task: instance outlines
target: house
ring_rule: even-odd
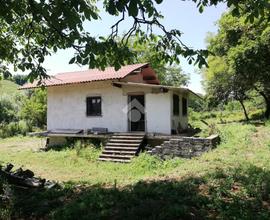
[[[48,98],[47,121],[47,131],[71,129],[81,129],[85,130],[95,128],[103,128],[108,130],[108,132],[139,132],[163,134],[176,134],[188,127],[188,96],[194,92],[186,88],[183,88],[161,85],[155,72],[148,63],[123,66],[120,70],[116,71],[111,67],[107,68],[103,71],[95,69],[74,72],[60,73],[50,78],[43,81],[43,85],[47,88]],[[24,84],[20,89],[31,89],[41,87],[37,82]]]

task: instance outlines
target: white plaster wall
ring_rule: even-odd
[[[48,87],[48,111],[47,124],[48,130],[57,129],[89,129],[93,127],[102,127],[107,128],[112,132],[128,132],[128,124],[127,113],[122,110],[126,107],[128,99],[127,94],[145,93],[146,132],[153,133],[157,133],[170,134],[172,126],[172,93],[152,93],[150,88],[128,87],[118,88],[112,86],[110,81],[104,82],[95,82],[83,84],[71,85],[56,87]],[[102,117],[95,116],[89,117],[86,116],[86,96],[102,96]],[[178,119],[183,125],[187,124],[187,117]],[[181,110],[182,110],[180,105],[180,116],[182,115]]]
[[[127,102],[127,96],[123,96],[121,88],[113,87],[109,81],[107,82],[95,82],[87,84],[82,84],[58,87],[48,87],[48,115],[47,120],[48,130],[55,129],[88,129],[94,127],[103,127],[107,128],[111,131],[120,132],[127,131],[127,115],[122,110],[125,106]],[[86,116],[86,97],[98,95],[102,97],[102,117],[95,116],[89,117]]]
[[[182,129],[186,129],[188,126],[188,115],[184,116],[183,117],[182,110],[182,97],[185,97],[187,100],[188,103],[188,96],[185,94],[175,92],[171,91],[170,92],[171,114],[171,119],[172,129],[177,130],[179,123]],[[175,116],[173,113],[173,94],[177,94],[179,97],[179,116]]]
[[[171,115],[170,111],[171,107],[170,100],[170,94],[169,92],[167,93],[160,93],[156,94],[152,93],[148,93],[145,95],[145,99],[146,121],[147,132],[152,133],[156,133],[171,134]]]

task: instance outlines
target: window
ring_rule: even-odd
[[[101,98],[100,96],[97,96],[93,97],[87,97],[86,100],[86,110],[87,116],[101,116]]]
[[[186,98],[182,98],[182,115],[185,116],[187,115],[187,99]]]
[[[179,115],[179,96],[174,94],[173,97],[173,114],[175,115]]]

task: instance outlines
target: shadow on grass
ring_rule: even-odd
[[[225,219],[270,219],[270,172],[246,163],[240,167],[228,170],[219,169],[200,178],[190,177],[178,180],[155,181],[149,182],[141,182],[122,188],[115,187],[93,186],[89,187],[81,185],[75,187],[75,183],[67,183],[65,186],[49,190],[39,190],[35,191],[14,189],[14,194],[12,214],[12,218],[22,218],[26,219],[30,217],[34,218],[65,219],[214,219],[218,218]]]

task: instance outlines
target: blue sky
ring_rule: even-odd
[[[215,23],[226,10],[226,6],[224,4],[220,4],[216,7],[206,7],[204,12],[200,14],[194,3],[190,1],[168,0],[159,5],[158,4],[158,9],[165,16],[161,23],[165,25],[167,29],[178,29],[183,32],[182,39],[185,44],[195,49],[205,49],[205,38],[208,32],[216,32],[217,30]],[[75,51],[71,50],[59,51],[53,55],[47,58],[44,65],[49,74],[53,74],[70,71],[87,69],[86,66],[81,67],[75,64],[70,65],[68,63]],[[112,32],[110,28],[119,18],[108,15],[100,8],[101,12],[100,15],[102,20],[91,22],[85,24],[85,29],[94,36],[108,35]],[[203,89],[201,83],[202,78],[198,73],[198,69],[192,65],[187,64],[186,60],[181,58],[181,66],[184,72],[190,74],[190,83],[188,87],[194,91],[202,93]],[[131,20],[127,20],[121,24],[119,31],[121,33],[130,28],[131,24]],[[157,33],[161,33],[157,29]]]

